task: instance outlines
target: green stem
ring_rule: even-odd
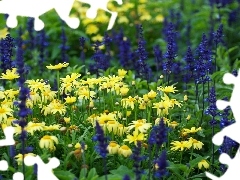
[[[60,92],[59,85],[59,79],[60,81],[59,74],[59,69],[57,72],[57,80],[58,92],[58,101],[59,99],[59,90]]]
[[[180,165],[182,161],[182,159],[183,151],[181,151],[180,156]]]

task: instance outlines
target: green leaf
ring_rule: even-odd
[[[191,177],[188,178],[190,179],[197,180],[201,180],[200,176],[201,177],[205,177],[206,179],[206,177],[205,173],[201,173],[196,175],[195,175]]]
[[[58,170],[54,170],[54,173],[56,177],[60,180],[73,180],[75,177],[75,175],[68,171]]]
[[[111,172],[111,174],[123,176],[127,174],[130,175],[134,176],[132,175],[134,175],[132,170],[129,169],[125,166],[122,165],[117,169],[109,171]]]
[[[87,168],[82,168],[80,172],[79,180],[84,179],[86,178],[87,172]]]
[[[191,168],[195,167],[202,159],[205,159],[203,157],[199,157],[195,159],[194,159],[189,162]]]
[[[91,180],[95,179],[96,175],[98,178],[98,175],[95,168],[93,168],[89,171],[87,179],[90,180]]]

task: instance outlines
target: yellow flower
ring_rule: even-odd
[[[53,124],[55,125],[44,126],[44,131],[49,131],[60,130],[60,124]]]
[[[198,168],[201,169],[203,167],[206,169],[210,168],[209,167],[209,165],[207,161],[205,160],[201,160],[198,164]]]
[[[117,130],[117,134],[118,136],[122,136],[124,132],[125,133],[127,129],[127,128],[126,126],[125,128],[123,124],[118,124]]]
[[[157,22],[163,22],[164,20],[164,16],[161,14],[160,14],[156,16],[155,19]]]
[[[126,145],[121,146],[118,150],[118,154],[123,155],[125,157],[127,157],[131,155],[132,154],[132,150]]]
[[[143,20],[148,21],[151,19],[151,15],[148,13],[144,13],[140,18],[141,21],[145,21]]]
[[[108,121],[107,124],[107,126],[106,126],[108,130],[109,133],[112,132],[115,134],[117,133],[118,122],[114,120],[110,121]]]
[[[161,87],[157,87],[157,90],[162,91],[166,93],[175,93],[175,91],[179,91],[174,89],[177,87],[173,87],[173,84],[172,86],[168,86],[164,87],[160,86]]]
[[[76,143],[76,145],[74,146],[77,150],[77,148],[81,148],[81,147],[80,143]]]
[[[176,141],[169,143],[173,145],[171,149],[172,150],[174,151],[180,149],[182,152],[184,149],[185,148],[190,149],[192,145],[192,143],[188,141],[184,141],[178,142],[180,141]]]
[[[3,72],[1,78],[0,79],[11,80],[16,79],[20,77],[17,72],[17,69],[16,68],[12,68],[12,70],[8,69],[8,71],[7,69],[5,75]]]
[[[54,151],[55,149],[56,151],[56,147],[54,145],[54,141],[57,145],[58,144],[58,140],[56,136],[52,136],[46,135],[42,137],[39,143],[39,146],[42,148],[46,148]]]
[[[70,121],[70,117],[66,118],[68,117],[64,117],[64,120],[67,125]]]
[[[192,115],[188,115],[186,119],[186,120],[190,120],[191,116]]]
[[[94,40],[92,41],[102,41],[103,40],[103,36],[102,36],[99,34],[98,34],[90,39]]]
[[[66,113],[66,109],[63,103],[62,105],[58,100],[54,100],[47,106],[49,107],[52,114],[56,114],[58,112],[62,115],[64,115]]]
[[[141,141],[145,140],[144,134],[142,133],[138,133],[138,132],[136,129],[133,133],[133,137],[132,135],[127,135],[127,139],[122,140],[125,141],[129,141],[129,143],[133,143],[132,142],[136,145],[137,145],[137,141]]]
[[[9,116],[12,116],[12,113],[10,112],[14,111],[10,108],[6,106],[0,106],[0,123],[5,122],[6,122],[7,118],[7,114]]]
[[[76,97],[67,96],[67,98],[64,98],[67,104],[70,104],[76,102]]]
[[[168,123],[168,127],[169,126],[175,129],[176,126],[178,126],[178,123],[175,121],[171,121],[173,122]]]
[[[184,95],[184,101],[187,101],[188,100],[188,96],[186,95]]]
[[[120,145],[117,144],[116,141],[110,141],[109,146],[108,144],[107,149],[109,153],[110,154],[114,154],[118,153],[118,148],[119,150]]]
[[[9,34],[8,31],[8,29],[6,28],[4,28],[0,30],[0,39],[6,38],[7,34]]]
[[[127,95],[127,94],[129,90],[130,89],[126,87],[122,87],[121,86],[120,91],[121,96],[123,96]]]
[[[119,24],[126,23],[126,24],[130,22],[129,21],[127,17],[125,16],[121,16],[118,18],[118,22]]]
[[[197,140],[191,137],[189,139],[189,143],[191,143],[194,149],[198,149],[198,150],[202,149],[202,147],[204,144],[200,141]]]
[[[99,29],[96,25],[92,24],[89,24],[86,28],[86,33],[89,34],[96,34],[99,30]]]
[[[149,99],[154,99],[157,95],[157,93],[155,91],[151,90],[147,95]]]
[[[153,125],[150,123],[146,123],[146,119],[141,119],[136,121],[132,121],[132,123],[128,124],[131,126],[128,126],[128,131],[129,131],[134,128],[136,130],[138,130],[142,133],[146,133],[146,131]]]
[[[27,125],[25,130],[30,133],[31,133],[32,136],[34,132],[37,131],[42,131],[45,125],[44,121],[43,123],[37,123],[29,122],[28,125]]]
[[[125,98],[121,100],[121,102],[124,108],[131,107],[131,109],[134,109],[134,104],[136,100],[136,99],[130,96],[127,98]]]
[[[64,68],[62,67],[66,67],[70,64],[65,62],[64,63],[60,63],[56,65],[54,65],[54,66],[50,64],[49,66],[45,66],[49,69],[54,70],[58,70]]]
[[[188,129],[184,128],[183,131],[184,131],[188,134],[189,133],[195,133],[203,129],[200,127],[196,129],[196,127],[191,127],[191,129]]]
[[[127,73],[127,71],[123,69],[118,69],[118,76],[120,77],[124,77]]]

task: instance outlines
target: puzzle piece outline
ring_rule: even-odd
[[[0,0],[0,14],[9,14],[6,21],[7,26],[11,28],[15,28],[18,24],[17,16],[34,18],[34,28],[37,32],[44,28],[44,23],[39,17],[44,14],[53,9],[54,9],[60,18],[65,21],[67,25],[73,29],[79,28],[80,22],[79,18],[74,17],[70,17],[70,13],[73,7],[75,0],[64,0],[60,1],[56,0],[34,0],[36,1],[30,0]],[[80,2],[90,4],[90,8],[87,11],[86,17],[93,19],[96,18],[98,9],[102,9],[107,12],[111,14],[111,17],[108,26],[107,30],[111,30],[119,13],[110,11],[107,7],[109,0],[76,0]],[[119,5],[123,4],[123,0],[115,0]]]
[[[216,101],[216,105],[219,110],[223,110],[224,109],[228,106],[230,106],[234,115],[235,119],[235,123],[232,124],[224,128],[213,136],[212,141],[214,144],[219,146],[223,143],[224,139],[225,136],[230,138],[240,144],[240,135],[239,131],[240,127],[240,112],[238,109],[239,98],[238,93],[240,90],[240,69],[238,72],[239,75],[236,77],[230,73],[226,73],[223,77],[223,82],[226,84],[234,84],[232,95],[229,102],[221,100]],[[223,164],[227,164],[228,168],[226,172],[220,177],[216,177],[216,176],[208,172],[206,172],[206,176],[211,179],[214,180],[227,180],[230,178],[236,177],[239,178],[240,174],[240,170],[239,172],[238,168],[240,164],[240,147],[239,147],[235,156],[232,160],[229,155],[225,153],[222,153],[219,158],[219,161]]]

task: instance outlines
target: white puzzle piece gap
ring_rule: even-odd
[[[54,9],[62,20],[66,22],[66,23],[70,28],[75,29],[79,27],[80,22],[79,18],[69,17],[71,10],[75,0],[0,0],[0,13],[9,15],[6,22],[7,26],[11,28],[15,28],[18,25],[17,16],[29,17],[34,18],[34,28],[37,32],[44,28],[44,22],[38,18],[52,9]],[[89,4],[91,6],[87,12],[87,17],[93,19],[97,16],[98,9],[102,9],[111,14],[110,23],[109,21],[108,30],[112,29],[113,26],[117,17],[117,12],[113,12],[107,9],[107,5],[110,0],[78,0],[78,1]],[[122,5],[122,0],[116,0],[119,5]]]
[[[12,127],[6,127],[4,130],[4,134],[6,139],[1,139],[0,142],[0,148],[1,146],[5,146],[14,145],[15,143],[15,142],[13,138],[14,132],[14,128]]]
[[[60,161],[56,158],[54,157],[49,159],[49,161],[46,165],[43,161],[38,155],[34,157],[32,156],[26,156],[24,159],[24,163],[28,166],[34,166],[32,165],[37,164],[38,170],[37,175],[37,179],[40,180],[58,180],[58,178],[53,174],[52,169],[56,168],[60,165]]]
[[[238,73],[239,75],[236,77],[230,73],[226,73],[223,78],[224,83],[227,84],[234,84],[234,88],[229,102],[222,100],[218,100],[216,103],[217,109],[222,110],[228,106],[230,106],[234,115],[235,119],[235,123],[232,124],[226,127],[219,132],[214,135],[212,139],[212,142],[216,145],[220,146],[224,141],[224,136],[228,137],[236,142],[240,143],[240,135],[239,131],[240,127],[240,113],[239,108],[240,98],[239,94],[240,90],[240,69]],[[208,172],[206,172],[206,176],[211,179],[214,180],[238,180],[240,176],[240,170],[239,172],[240,162],[240,146],[234,158],[232,160],[226,153],[222,153],[219,158],[219,161],[223,164],[229,165],[228,166],[228,168],[226,172],[221,177],[217,177],[214,175]]]

